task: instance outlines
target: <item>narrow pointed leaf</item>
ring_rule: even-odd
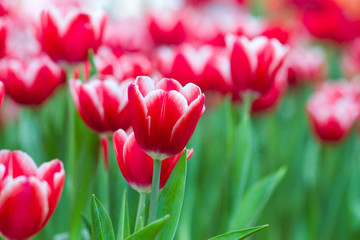
[[[244,239],[257,232],[268,227],[270,225],[260,225],[262,226],[258,226],[250,228],[237,231],[235,231],[219,235],[208,240],[240,240]]]
[[[117,240],[122,240],[126,238],[130,235],[130,230],[128,206],[127,193],[126,189],[125,188],[123,195],[121,205],[119,221],[118,227]]]
[[[165,215],[167,214],[171,216],[169,220],[164,227],[163,231],[159,235],[159,240],[170,240],[174,238],[179,220],[183,202],[185,189],[186,171],[186,166],[187,162],[186,157],[187,154],[185,150],[180,158],[169,179],[165,186],[160,195],[158,209],[158,215]]]
[[[140,231],[136,232],[127,238],[126,240],[154,240],[158,234],[163,228],[166,222],[169,220],[170,216],[168,215],[167,215],[162,218],[153,222],[150,224],[141,229]]]
[[[242,198],[231,219],[229,229],[232,230],[241,227],[247,227],[248,225],[253,223],[260,214],[277,186],[285,174],[286,170],[285,166],[281,168],[275,172],[265,177],[258,182],[254,185],[246,192],[244,197]]]
[[[93,194],[91,202],[92,228],[92,239],[101,240],[113,240],[115,239],[112,224],[110,218],[105,209],[99,200]]]
[[[142,216],[140,216],[139,219],[138,223],[136,227],[135,232],[139,231],[142,227]]]

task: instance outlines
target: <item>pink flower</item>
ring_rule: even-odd
[[[155,159],[162,160],[170,156],[174,156],[183,150],[195,130],[197,123],[205,109],[204,104],[205,96],[201,92],[200,88],[194,84],[190,83],[183,87],[179,82],[173,79],[162,79],[155,86],[152,79],[148,77],[139,77],[129,86],[129,102],[131,110],[131,117],[132,125],[137,143],[143,150]]]
[[[0,80],[4,83],[7,94],[18,103],[28,105],[40,105],[54,92],[57,87],[65,81],[65,74],[63,70],[48,57],[45,55],[40,55],[25,61],[18,58],[5,58],[0,61]]]
[[[80,80],[71,80],[69,84],[73,100],[80,115],[84,122],[93,130],[99,132],[110,132],[118,130],[120,128],[127,130],[130,126],[130,115],[129,111],[127,90],[131,80],[127,80],[120,83],[110,76],[105,76],[105,80],[101,80],[96,77],[83,84]]]
[[[26,239],[34,235],[43,228],[54,212],[60,198],[64,183],[65,177],[64,168],[62,162],[57,159],[44,163],[38,169],[32,158],[20,151],[16,151],[12,152],[7,150],[0,150],[0,233],[7,238],[12,239]]]
[[[316,135],[321,141],[328,142],[337,142],[343,140],[348,134],[350,130],[359,116],[360,96],[360,91],[358,86],[354,83],[342,81],[343,82],[332,82],[324,83],[312,96],[308,102],[307,107],[307,111],[310,123]]]
[[[93,14],[89,14],[81,11],[73,9],[65,14],[60,13],[58,9],[54,8],[41,12],[41,23],[39,37],[43,50],[55,61],[65,61],[69,63],[76,63],[86,61],[90,49],[96,50],[101,45],[103,33],[106,21],[106,16],[101,12],[97,12]]]
[[[128,136],[124,131],[120,129],[114,133],[113,140],[114,147],[119,167],[124,177],[129,184],[132,188],[139,192],[144,192],[148,193],[151,191],[153,170],[153,165],[154,161],[152,157],[145,153],[138,145],[135,140],[134,132]],[[159,189],[163,189],[165,185],[170,176],[172,171],[176,165],[182,153],[182,152],[174,156],[164,159],[161,164],[160,183]],[[189,160],[193,153],[193,149],[187,151],[187,160]]]
[[[230,51],[230,63],[232,79],[238,92],[251,91],[262,94],[266,92],[271,88],[275,81],[276,76],[283,63],[288,50],[288,48],[275,39],[269,39],[265,37],[256,37],[251,40],[245,37],[237,37],[233,35],[227,35],[227,44]]]

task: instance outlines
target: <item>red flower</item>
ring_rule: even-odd
[[[80,115],[86,124],[95,131],[100,132],[116,131],[120,128],[127,130],[130,126],[130,116],[128,102],[127,90],[131,80],[124,81],[120,83],[118,82],[110,76],[105,76],[105,80],[100,80],[96,77],[83,84],[80,80],[71,80],[69,84],[73,100]]]
[[[342,58],[342,68],[344,72],[347,77],[352,78],[360,74],[360,38],[357,38],[352,42],[347,45]]]
[[[76,63],[85,61],[87,58],[89,49],[96,51],[102,42],[102,38],[106,20],[106,16],[99,12],[92,15],[78,10],[74,10],[70,11],[65,14],[61,14],[58,9],[52,8],[49,10],[41,12],[41,27],[39,37],[43,49],[54,61],[65,61],[69,63]]]
[[[5,56],[6,50],[6,44],[7,32],[7,28],[6,21],[0,18],[0,58],[4,56]]]
[[[113,140],[114,147],[116,154],[118,164],[123,175],[126,180],[132,188],[139,192],[144,192],[148,193],[151,191],[153,170],[153,166],[154,160],[139,147],[135,140],[134,132],[128,136],[124,131],[120,129],[114,133]],[[159,189],[163,189],[172,171],[176,165],[182,153],[182,152],[174,156],[164,159],[161,164],[160,183]],[[187,160],[189,160],[193,153],[193,149],[187,151]]]
[[[359,117],[360,95],[360,91],[358,86],[353,83],[345,82],[334,82],[332,83],[324,83],[313,95],[310,99],[307,105],[307,110],[310,123],[317,137],[324,142],[337,142],[343,140],[349,132],[355,121]]]
[[[4,86],[2,82],[0,82],[0,109],[5,95],[5,91]]]
[[[227,38],[227,43],[230,50],[230,61],[231,73],[234,84],[238,92],[247,91],[253,91],[261,94],[267,92],[273,85],[277,74],[283,63],[288,50],[288,48],[275,39],[269,39],[265,37],[257,37],[249,41],[246,37],[237,37],[233,35],[229,35]]]
[[[4,83],[7,94],[18,103],[28,105],[40,105],[52,94],[59,85],[65,81],[65,74],[63,70],[49,58],[45,55],[41,55],[30,59],[32,60],[25,61],[15,58],[5,58],[0,61],[0,80]]]
[[[360,17],[358,9],[358,5],[352,6],[353,3],[358,4],[356,1],[340,0],[335,1],[333,0],[296,0],[291,0],[300,7],[302,22],[309,32],[316,37],[330,39],[337,42],[349,41],[355,39],[360,34]]]
[[[34,235],[43,228],[52,215],[59,201],[63,187],[65,178],[64,168],[62,162],[57,159],[51,161],[43,164],[38,169],[32,158],[25,153],[18,151],[13,152],[3,149],[0,153],[0,233],[7,238],[12,239],[26,239]]]
[[[309,83],[313,83],[323,81],[326,75],[326,64],[325,55],[321,48],[317,48],[313,47],[314,48],[296,48],[291,50],[286,60],[286,64],[288,67],[288,84],[295,85],[308,82]]]
[[[265,93],[256,98],[252,103],[251,107],[251,111],[254,113],[260,113],[273,109],[281,99],[287,87],[287,83],[286,70],[285,68],[278,73],[274,83],[270,89]]]
[[[132,110],[131,115],[132,127],[133,127],[136,140],[140,147],[147,153],[156,159],[161,160],[179,153],[184,149],[195,129],[198,121],[205,109],[204,104],[205,97],[201,92],[200,88],[194,84],[190,83],[183,87],[180,83],[173,79],[162,79],[155,86],[151,78],[147,77],[139,77],[129,86],[129,103]]]
[[[175,48],[163,47],[159,49],[157,56],[158,70],[166,77],[177,79],[181,84],[193,83],[199,86],[202,91],[217,91],[221,93],[225,93],[228,91],[230,79],[230,69],[228,57],[222,49],[208,45],[204,45],[200,48],[196,48],[188,44],[184,44]]]
[[[157,44],[179,44],[185,41],[187,36],[184,21],[184,16],[183,18],[184,13],[180,11],[178,12],[172,12],[166,11],[168,12],[153,13],[149,18],[149,31],[153,40]]]

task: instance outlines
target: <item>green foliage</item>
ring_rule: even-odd
[[[154,240],[158,234],[162,229],[171,216],[167,215],[157,220],[146,226],[140,230],[129,236],[126,240]]]
[[[105,209],[99,200],[93,195],[91,200],[91,204],[92,226],[92,239],[99,240],[115,240],[114,232],[113,229],[110,217],[109,216]]]
[[[241,240],[246,238],[255,233],[268,227],[270,225],[261,225],[263,226],[259,226],[241,230],[237,231],[235,231],[223,234],[220,235],[209,239],[210,240]]]
[[[176,232],[179,220],[182,207],[185,189],[186,172],[186,168],[187,160],[186,153],[186,149],[182,154],[167,183],[161,193],[159,200],[158,215],[163,215],[167,214],[171,216],[169,220],[164,227],[163,231],[161,231],[159,235],[159,239],[169,240],[173,239]]]

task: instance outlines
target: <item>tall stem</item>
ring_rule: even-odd
[[[146,193],[144,192],[139,192],[139,202],[138,206],[136,219],[134,228],[134,232],[135,232],[139,221],[140,216],[142,213],[145,202],[146,197]]]
[[[150,204],[149,215],[148,224],[156,220],[158,200],[159,187],[160,177],[161,165],[161,161],[157,159],[154,159],[153,173],[152,184],[151,196],[150,200]]]

